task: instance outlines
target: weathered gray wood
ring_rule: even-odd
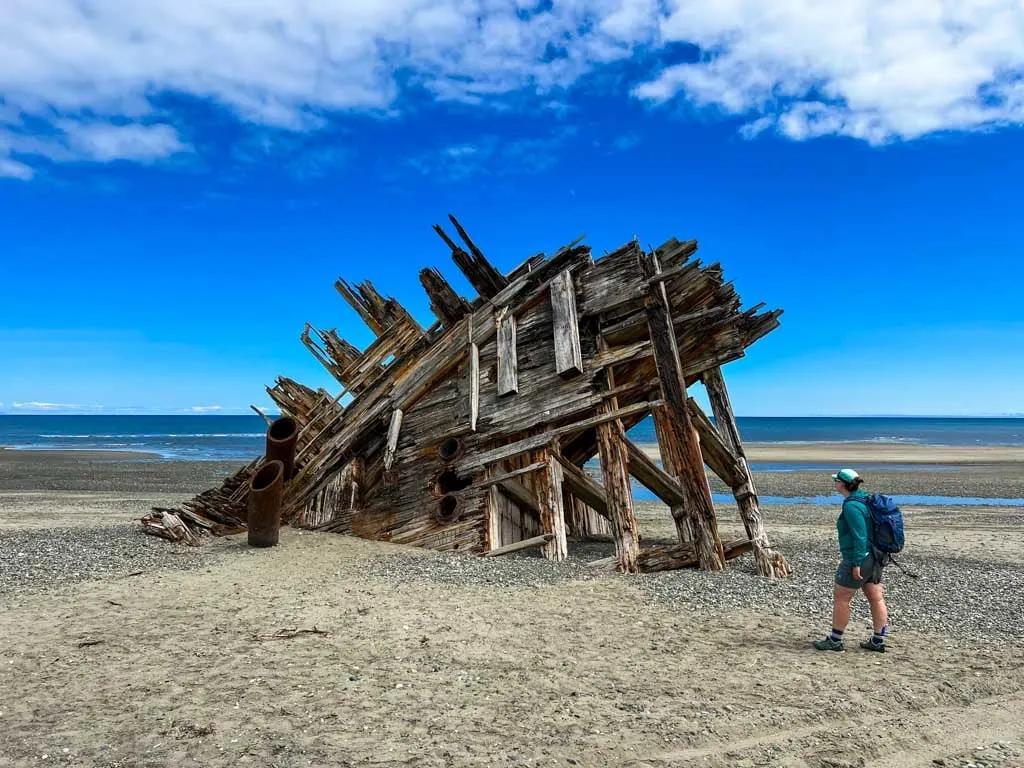
[[[564,270],[551,281],[550,285],[556,371],[559,376],[566,377],[578,375],[583,372],[583,364],[574,285],[572,276],[569,270]]]
[[[693,544],[678,544],[666,547],[655,547],[641,550],[638,557],[638,572],[647,573],[698,567],[700,562]],[[751,542],[744,538],[728,542],[723,545],[725,561],[731,560],[752,550]],[[613,571],[616,567],[616,560],[613,556],[589,562],[588,566],[597,569]]]
[[[563,466],[563,484],[571,493],[590,508],[607,518],[609,514],[607,497],[603,488],[595,482],[582,470],[570,462],[559,453],[555,453],[557,459]]]
[[[518,393],[518,376],[517,372],[518,362],[516,336],[516,317],[504,309],[498,311],[496,320],[497,330],[498,358],[497,362],[498,372],[497,390],[499,396]]]
[[[458,472],[470,472],[485,468],[490,464],[531,450],[535,450],[547,445],[557,436],[585,430],[606,422],[653,410],[662,405],[664,401],[657,400],[643,402],[612,411],[604,412],[597,416],[570,424],[502,446],[470,456],[458,463],[454,470]]]
[[[554,539],[554,534],[546,533],[545,534],[490,550],[482,556],[487,557],[496,557],[512,553],[546,545]]]
[[[523,467],[503,473],[490,476],[479,483],[479,487],[484,487],[502,482],[509,479],[516,478],[543,469],[547,469],[547,462],[543,461],[538,461]]]
[[[692,423],[698,435],[702,455],[705,462],[710,469],[731,488],[735,488],[742,480],[742,471],[734,454],[710,420],[693,398],[688,398],[687,404]]]
[[[633,573],[637,571],[637,558],[639,554],[639,532],[633,506],[632,490],[629,483],[628,460],[622,423],[620,419],[609,419],[597,425],[597,441],[601,465],[604,489],[607,501],[611,531],[615,542],[618,567],[622,572]],[[605,417],[620,411],[616,397],[611,397],[598,408]],[[616,382],[612,371],[607,369],[601,376],[605,390],[614,390]]]
[[[457,324],[464,317],[471,312],[470,304],[463,297],[458,294],[436,268],[425,268],[419,273],[420,281],[428,295],[431,310],[440,321],[447,327]]]
[[[703,372],[701,379],[705,386],[716,422],[715,427],[735,457],[746,457],[724,379],[720,367],[715,367]]]
[[[470,382],[470,430],[476,432],[479,414],[480,392],[480,382],[479,349],[476,344],[470,342],[469,372]]]
[[[509,281],[500,271],[493,267],[480,249],[455,217],[449,213],[449,219],[468,248],[472,258],[460,263],[453,250],[453,256],[467,277],[474,276],[470,279],[476,288],[478,283],[484,288],[480,292],[481,296],[488,298],[495,295],[508,285]]]
[[[518,480],[512,478],[497,481],[496,486],[518,505],[535,513],[541,516],[541,507],[534,493],[530,490]]]
[[[685,506],[687,502],[687,496],[676,480],[661,468],[637,446],[627,438],[624,443],[627,449],[630,474],[668,506]]]
[[[692,525],[693,537],[703,570],[720,570],[724,568],[724,554],[718,531],[714,507],[696,432],[692,426],[687,405],[685,377],[676,342],[669,304],[663,283],[658,283],[645,303],[657,370],[666,404],[658,434],[663,460],[667,455],[672,457],[671,466],[666,461],[666,468],[675,475],[686,492],[688,505],[687,512]],[[651,254],[642,260],[645,274],[652,276],[660,271],[656,256]],[[687,543],[688,529],[678,524],[680,518],[674,514],[682,543]]]
[[[561,465],[549,449],[541,452],[545,457],[546,471],[536,476],[539,483],[537,497],[540,508],[540,520],[544,532],[552,534],[552,539],[544,546],[543,553],[547,559],[559,562],[566,558],[568,552],[562,483],[563,473]]]
[[[403,416],[403,410],[395,408],[392,412],[389,427],[386,447],[384,457],[384,466],[386,471],[392,467],[397,449],[398,442]]]
[[[770,578],[781,578],[789,575],[790,571],[783,555],[773,550],[764,526],[752,477],[744,455],[738,427],[723,376],[718,367],[705,372],[703,380],[709,396],[718,429],[723,441],[732,450],[737,469],[731,485],[747,535],[753,546],[756,567],[760,575]]]

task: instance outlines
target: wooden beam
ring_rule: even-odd
[[[607,500],[611,528],[616,547],[617,568],[622,572],[633,573],[638,569],[637,559],[639,554],[639,533],[633,506],[632,490],[629,482],[627,453],[624,445],[625,437],[621,422],[617,419],[610,419],[597,425],[597,439],[603,478],[603,486]],[[604,417],[617,411],[617,399],[613,397],[601,404],[599,410]],[[615,382],[611,369],[602,374],[604,389],[615,390]]]
[[[702,373],[701,378],[708,395],[716,421],[715,426],[722,439],[736,457],[745,457],[741,439],[722,373],[720,367],[715,367]]]
[[[550,281],[550,292],[552,311],[556,371],[559,376],[567,378],[581,374],[583,370],[581,344],[573,279],[571,274],[567,268]]]
[[[471,312],[471,307],[467,300],[460,296],[441,274],[437,269],[425,268],[419,273],[420,281],[428,295],[431,310],[446,327],[454,325],[465,316]]]
[[[491,463],[548,445],[557,436],[585,430],[605,422],[624,418],[655,409],[664,404],[662,400],[639,403],[619,409],[603,412],[592,418],[570,424],[502,446],[470,456],[462,460],[454,469],[458,472],[469,472],[484,468]]]
[[[698,435],[702,455],[705,462],[710,469],[731,488],[735,488],[742,480],[742,470],[739,465],[737,458],[730,447],[726,444],[714,425],[693,398],[688,398],[687,403],[692,423]]]
[[[506,307],[498,311],[496,320],[497,328],[497,393],[499,397],[518,392],[516,325],[515,316],[509,312]]]
[[[479,347],[474,343],[470,343],[469,373],[470,381],[470,432],[476,432],[479,413],[480,385],[479,354]]]
[[[534,478],[539,486],[537,496],[540,508],[540,521],[544,532],[552,534],[552,540],[545,545],[543,552],[547,559],[560,562],[566,558],[568,553],[562,484],[563,473],[561,465],[552,454],[551,449],[540,451],[547,470]]]
[[[547,468],[547,462],[543,461],[539,461],[530,464],[524,467],[497,475],[487,477],[475,486],[482,488],[497,484],[509,479],[516,478],[543,469]]]
[[[638,559],[638,570],[643,573],[647,573],[698,567],[700,562],[693,544],[678,544],[670,546],[649,548],[641,550]],[[744,538],[725,543],[723,547],[725,560],[732,560],[752,550],[752,543]],[[596,569],[613,570],[616,566],[614,556],[589,562],[588,566]]]
[[[529,510],[541,516],[541,507],[534,493],[530,490],[518,480],[509,478],[510,479],[499,480],[495,485],[503,492],[514,502],[521,507]]]
[[[400,431],[403,418],[403,411],[397,408],[392,411],[384,456],[384,467],[386,471],[391,469],[395,458]]]
[[[565,487],[577,498],[590,508],[607,518],[609,514],[608,502],[604,489],[587,475],[585,471],[574,465],[558,452],[554,452],[556,457],[563,467],[563,482]]]
[[[729,445],[736,459],[737,470],[732,487],[742,521],[753,548],[756,566],[759,574],[768,578],[784,578],[790,574],[789,567],[783,555],[773,550],[765,529],[752,476],[745,458],[737,424],[722,374],[718,367],[704,373],[703,380],[709,396],[718,429],[724,443]]]
[[[686,508],[672,507],[681,543],[687,543],[691,530],[703,570],[722,570],[726,561],[718,533],[714,507],[697,434],[690,420],[683,367],[679,356],[670,307],[663,283],[658,283],[645,300],[649,331],[659,378],[666,406],[655,418],[662,458],[669,473],[677,478],[688,498]],[[661,271],[654,253],[642,257],[641,262],[645,273],[649,278]],[[689,525],[683,521],[687,516]]]
[[[528,549],[543,546],[547,544],[553,540],[554,534],[547,533],[542,535],[534,537],[511,544],[493,549],[483,555],[485,557],[496,557]]]
[[[475,270],[490,287],[490,292],[486,295],[489,297],[495,295],[509,284],[509,280],[500,271],[493,267],[480,249],[469,236],[458,220],[450,213],[449,219],[472,255]]]
[[[628,457],[630,474],[649,490],[670,507],[677,506],[684,506],[687,502],[687,497],[684,491],[673,477],[663,470],[634,443],[626,437],[625,441]]]

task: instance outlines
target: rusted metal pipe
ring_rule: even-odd
[[[284,474],[283,479],[286,484],[294,475],[294,466],[297,440],[299,432],[298,422],[292,417],[282,416],[273,421],[267,431],[265,456],[268,461],[275,460],[281,461],[284,466]]]
[[[269,460],[251,477],[248,498],[248,545],[255,547],[267,547],[276,546],[279,540],[280,520],[284,483],[284,464],[279,460]]]

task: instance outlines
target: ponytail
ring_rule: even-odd
[[[855,492],[859,489],[863,482],[862,478],[858,477],[853,480],[849,482],[841,481],[846,489],[851,492]]]

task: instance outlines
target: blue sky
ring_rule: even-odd
[[[740,415],[971,414],[1024,413],[1024,310],[1021,305],[1024,153],[1024,13],[1017,2],[972,3],[937,11],[932,3],[838,2],[827,7],[787,0],[767,11],[751,0],[729,3],[579,0],[562,4],[456,0],[255,4],[226,0],[104,4],[87,9],[75,0],[17,0],[0,36],[0,149],[0,217],[4,232],[0,298],[0,412],[238,412],[270,402],[263,389],[280,373],[336,392],[337,387],[298,341],[304,323],[333,328],[362,348],[372,336],[332,288],[334,279],[367,280],[404,303],[425,326],[433,321],[416,273],[435,265],[468,297],[473,295],[430,226],[455,213],[496,265],[504,270],[586,233],[596,255],[633,238],[654,246],[669,237],[698,238],[705,262],[720,261],[748,306],[762,301],[785,310],[780,327],[725,370]]]

